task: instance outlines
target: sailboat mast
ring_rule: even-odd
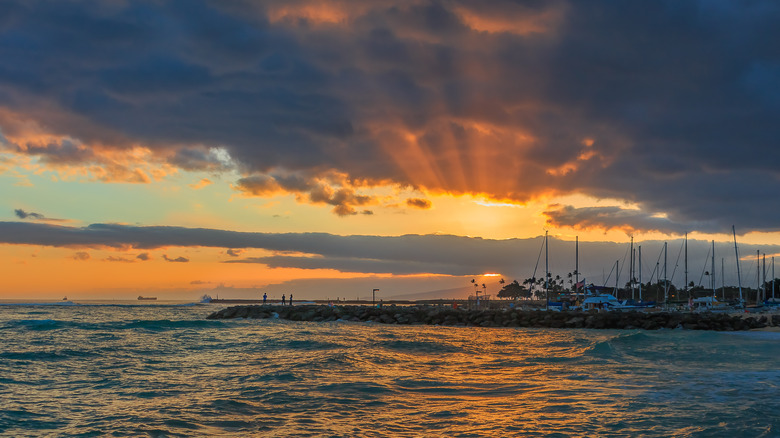
[[[664,304],[666,307],[668,300],[668,292],[667,267],[668,243],[664,241]]]
[[[615,273],[616,271],[616,280],[615,293],[616,299],[619,295],[619,260],[616,260]]]
[[[684,278],[685,283],[684,288],[685,295],[689,298],[688,293],[688,246],[687,231],[685,234],[684,246],[685,250],[684,259],[684,274],[685,280]]]
[[[639,267],[638,265],[639,275],[639,300],[642,301],[642,264],[641,249],[641,245],[639,245],[638,250],[638,259]]]
[[[721,271],[722,283],[722,300],[725,301],[725,268],[724,270],[725,264],[725,260],[726,259],[722,258],[722,267]]]
[[[575,294],[578,293],[579,276],[578,259],[578,236],[575,236]]]
[[[549,269],[548,246],[548,232],[546,229],[545,234],[545,284],[546,306],[546,310],[549,310]]]
[[[715,295],[715,249],[714,240],[712,240],[712,247],[711,268],[711,287],[713,291],[713,298]]]
[[[772,256],[772,297],[774,300],[775,296],[775,271],[774,256]]]
[[[758,304],[759,300],[761,285],[761,277],[760,270],[761,272],[760,259],[760,250],[757,250],[757,260],[756,258],[757,266],[757,279],[756,300],[756,304]]]
[[[733,224],[732,229],[734,240],[735,253],[737,270],[738,281],[739,299],[741,303],[743,301],[743,297],[741,283],[740,263],[739,259],[738,250],[736,239],[735,228]]]
[[[630,255],[629,264],[629,285],[631,292],[631,300],[635,299],[634,292],[634,281],[633,283],[634,276],[633,272],[634,268],[634,255],[633,240],[633,236],[631,236],[630,245],[630,250],[629,257]]]

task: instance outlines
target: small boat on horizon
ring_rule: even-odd
[[[137,300],[144,300],[142,301],[148,300],[150,301],[157,300],[157,297],[148,297],[138,296]]]

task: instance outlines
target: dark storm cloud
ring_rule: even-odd
[[[630,234],[641,231],[652,231],[680,235],[692,230],[707,231],[723,231],[716,228],[712,228],[714,224],[710,223],[688,224],[683,224],[672,221],[665,217],[659,217],[648,214],[640,210],[615,207],[585,207],[577,208],[570,206],[560,206],[556,205],[543,213],[547,218],[547,223],[555,227],[570,227],[580,229],[602,229],[606,230],[617,229],[623,230]]]
[[[253,248],[273,251],[275,255],[225,261],[229,263],[257,263],[269,266],[306,269],[331,269],[349,273],[471,275],[498,272],[510,279],[523,280],[532,276],[540,277],[544,271],[543,238],[496,240],[445,235],[361,236],[341,236],[322,233],[252,233],[199,228],[165,227],[147,227],[107,224],[94,224],[81,228],[38,223],[0,222],[0,243],[79,248],[117,248],[121,249],[179,247]],[[617,259],[625,269],[629,245],[609,242],[579,242],[580,270],[592,283],[603,284],[609,279],[609,271]],[[551,272],[564,277],[574,269],[574,243],[551,238],[549,244]],[[710,242],[689,240],[689,252],[691,279],[710,267]],[[662,255],[663,241],[640,242],[644,250],[644,282],[657,273],[656,262],[663,263]],[[682,282],[682,240],[678,239],[669,242],[668,256],[670,277],[676,282]],[[767,245],[760,246],[740,244],[739,249],[743,257],[743,266],[750,272],[755,272],[754,254],[757,250],[769,254],[780,254],[780,247]],[[726,283],[736,284],[733,243],[723,242],[716,245],[717,259],[724,258],[727,268]],[[184,262],[184,257],[172,258],[165,255],[164,260]],[[298,252],[309,256],[286,255]],[[624,269],[620,278],[626,278]]]
[[[406,204],[411,207],[422,209],[430,209],[432,206],[432,202],[426,199],[416,198],[411,198],[406,200]]]
[[[444,235],[367,236],[340,236],[322,233],[254,233],[194,228],[170,227],[144,227],[110,224],[93,224],[83,228],[18,222],[0,222],[0,243],[40,245],[60,247],[89,248],[150,249],[168,247],[215,247],[233,249],[255,248],[284,253],[294,252],[319,256],[321,261],[303,257],[279,256],[263,259],[233,260],[229,262],[260,263],[276,266],[334,269],[350,272],[387,272],[417,273],[429,270],[433,273],[472,275],[498,270],[512,270],[520,253],[535,257],[539,239],[513,240],[502,241]],[[165,260],[176,260],[165,255]]]
[[[103,259],[104,261],[113,262],[129,263],[133,263],[134,261],[133,259],[129,259],[122,257],[112,256],[110,256]]]
[[[94,153],[86,147],[80,146],[69,140],[63,140],[60,144],[51,143],[41,146],[32,144],[28,144],[25,148],[18,150],[23,153],[40,156],[42,162],[55,165],[60,164],[79,164],[89,162],[95,159]]]
[[[91,257],[89,253],[85,252],[77,252],[71,257],[75,260],[80,261],[86,261],[90,259]]]
[[[224,157],[220,157],[220,153],[218,149],[205,150],[194,148],[188,149],[181,149],[176,152],[174,156],[169,159],[169,163],[189,171],[205,170],[210,171],[225,171],[231,169],[231,164]]]
[[[14,212],[17,217],[21,219],[30,219],[39,221],[50,222],[67,222],[67,219],[48,218],[42,214],[33,212],[28,212],[22,209],[15,209]]]
[[[348,215],[359,212],[357,193],[317,195],[314,182],[326,172],[337,171],[368,184],[391,183],[451,193],[480,193],[523,201],[543,193],[577,193],[630,201],[648,217],[666,216],[668,226],[629,215],[611,215],[611,222],[639,220],[625,226],[678,229],[692,225],[725,232],[733,222],[746,229],[777,230],[779,170],[780,54],[776,48],[780,35],[780,4],[769,0],[748,2],[679,0],[624,2],[425,2],[218,2],[28,2],[8,0],[0,12],[0,56],[13,61],[0,64],[0,107],[35,120],[53,133],[106,147],[141,143],[165,154],[172,164],[188,170],[221,170],[226,163],[208,154],[212,148],[223,148],[246,177],[236,186],[261,197],[269,194],[256,186],[282,169],[300,175],[296,184],[275,181],[279,189],[305,194],[302,200],[333,205],[335,214]],[[54,164],[91,160],[89,149],[64,144],[30,150]]]
[[[17,217],[21,219],[25,219],[29,218],[41,220],[46,219],[44,218],[46,217],[41,214],[32,212],[27,212],[21,209],[16,209],[14,211]]]
[[[190,260],[182,256],[174,258],[170,258],[165,254],[164,253],[163,258],[163,259],[168,262],[183,263],[189,262]]]
[[[271,268],[294,267],[304,269],[331,269],[343,272],[367,273],[404,275],[415,274],[434,273],[444,275],[474,275],[480,267],[470,264],[464,265],[430,262],[395,260],[366,259],[347,257],[304,257],[282,256],[249,258],[241,260],[229,260],[224,263],[256,263],[263,264]]]

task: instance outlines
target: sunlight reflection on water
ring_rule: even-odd
[[[275,436],[673,436],[777,436],[779,429],[777,392],[779,345],[777,336],[684,331],[610,331],[401,326],[342,322],[316,323],[269,320],[205,321],[212,307],[132,306],[76,306],[49,308],[17,306],[0,308],[0,328],[5,340],[0,353],[0,387],[4,394],[0,433],[14,436],[65,435],[228,435],[267,434]]]

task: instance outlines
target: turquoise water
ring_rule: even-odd
[[[61,306],[0,305],[0,395],[0,433],[4,436],[451,436],[589,436],[780,437],[780,333],[757,332],[727,333],[673,330],[651,332],[532,329],[499,329],[423,326],[396,326],[348,322],[315,323],[274,320],[204,320],[219,305],[138,305],[83,305]]]

